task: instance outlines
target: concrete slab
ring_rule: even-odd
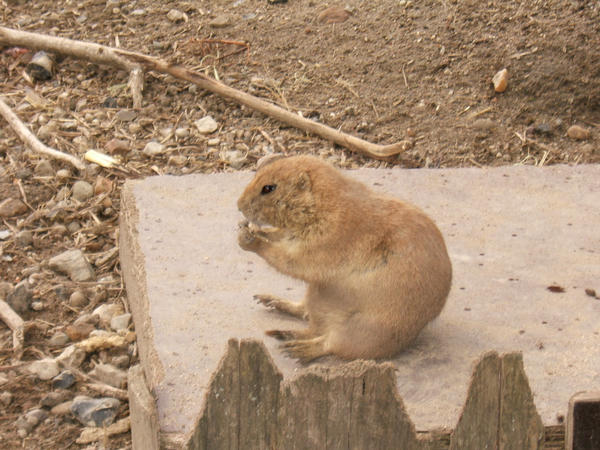
[[[453,288],[446,307],[439,319],[423,331],[414,346],[396,358],[398,390],[418,431],[455,426],[464,403],[474,361],[486,350],[523,351],[525,367],[544,425],[556,424],[558,416],[566,416],[570,397],[577,391],[599,389],[600,377],[600,301],[584,292],[588,288],[600,293],[600,166],[555,166],[543,168],[516,166],[484,169],[409,170],[360,170],[349,173],[377,190],[390,193],[420,206],[433,217],[445,236],[454,269]],[[303,297],[303,285],[277,273],[256,255],[242,251],[236,244],[236,226],[240,218],[235,202],[252,173],[232,173],[178,177],[157,177],[127,183],[123,191],[121,235],[122,264],[139,340],[141,360],[149,387],[157,399],[158,421],[162,433],[188,433],[202,409],[205,389],[231,337],[263,339],[286,380],[303,369],[279,350],[276,341],[263,335],[264,329],[302,326],[297,322],[253,303],[252,294],[265,292],[296,299]],[[565,292],[550,292],[549,286],[561,287]],[[333,357],[321,364],[340,364]]]

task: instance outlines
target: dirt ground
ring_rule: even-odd
[[[24,362],[58,354],[64,349],[50,346],[49,338],[103,302],[127,304],[116,252],[120,186],[126,179],[155,175],[252,169],[259,158],[271,152],[317,154],[342,167],[445,167],[600,163],[600,3],[575,0],[525,1],[386,0],[331,3],[302,0],[272,3],[266,0],[164,2],[108,0],[54,1],[0,0],[0,21],[3,26],[103,44],[157,56],[219,78],[231,86],[269,100],[285,108],[375,143],[388,144],[407,139],[414,145],[387,163],[351,152],[163,74],[146,72],[143,108],[126,121],[118,114],[132,107],[126,72],[70,58],[56,57],[55,72],[49,80],[30,83],[23,73],[32,54],[0,42],[0,92],[18,115],[49,146],[80,157],[90,148],[110,153],[109,140],[125,141],[119,154],[124,170],[93,167],[81,174],[66,163],[51,158],[52,173],[42,174],[35,168],[44,157],[29,150],[0,118],[0,202],[8,197],[25,202],[27,211],[1,219],[0,238],[0,281],[13,285],[28,277],[40,308],[22,313],[26,326]],[[13,395],[8,406],[0,402],[0,448],[85,448],[75,442],[83,428],[71,415],[52,415],[24,437],[17,434],[16,420],[39,403],[51,389],[50,381],[37,381],[12,360],[10,329],[0,322],[0,375],[6,378],[0,389]],[[75,283],[47,267],[47,259],[70,248],[81,248],[94,266],[98,282]],[[71,198],[71,188],[77,180],[110,186],[82,203]],[[128,433],[114,436],[89,448],[129,448],[132,442]],[[220,129],[208,136],[198,133],[193,123],[208,114],[216,120]],[[329,6],[338,6],[350,13],[344,22],[334,23],[319,16]],[[509,72],[508,89],[496,94],[490,79],[504,67]],[[90,354],[80,369],[85,372],[111,357],[110,350]],[[99,396],[80,378],[67,396],[86,394]],[[76,289],[85,291],[89,304],[73,307],[68,296]],[[573,124],[591,132],[587,139],[575,140],[566,134]],[[142,151],[152,139],[165,145],[159,153],[149,156]],[[33,232],[33,241],[25,245],[15,237],[24,229]],[[136,361],[135,344],[126,349],[132,364]],[[42,134],[43,126],[53,122],[58,127]],[[126,404],[120,409],[119,419],[128,416]]]

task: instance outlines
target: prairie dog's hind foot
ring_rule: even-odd
[[[305,330],[306,331],[284,330],[268,330],[264,333],[267,335],[275,338],[282,341],[298,340],[302,339],[306,339],[311,336],[309,332]]]
[[[302,364],[306,364],[317,358],[330,354],[331,352],[325,348],[325,336],[319,336],[311,339],[299,339],[287,341],[281,345],[281,348],[289,355],[294,358],[297,358]]]
[[[279,311],[300,319],[307,320],[308,316],[303,304],[294,302],[275,296],[267,294],[254,295],[254,299],[265,306]]]

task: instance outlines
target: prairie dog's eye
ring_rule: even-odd
[[[274,191],[276,189],[277,185],[273,184],[268,184],[270,185],[264,185],[261,190],[261,195],[265,195],[270,193]]]

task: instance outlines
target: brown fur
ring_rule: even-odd
[[[238,201],[238,208],[248,220],[241,225],[238,241],[243,249],[255,252],[280,272],[304,281],[309,285],[303,303],[295,303],[268,295],[256,296],[262,303],[301,318],[308,318],[308,328],[302,331],[271,330],[266,333],[287,342],[283,345],[289,353],[305,362],[331,353],[345,359],[391,357],[415,339],[423,327],[441,312],[450,289],[452,272],[443,237],[433,221],[415,206],[375,193],[362,184],[343,175],[333,167],[314,157],[300,156],[272,161],[260,168]],[[272,192],[261,194],[264,185],[277,185]]]

